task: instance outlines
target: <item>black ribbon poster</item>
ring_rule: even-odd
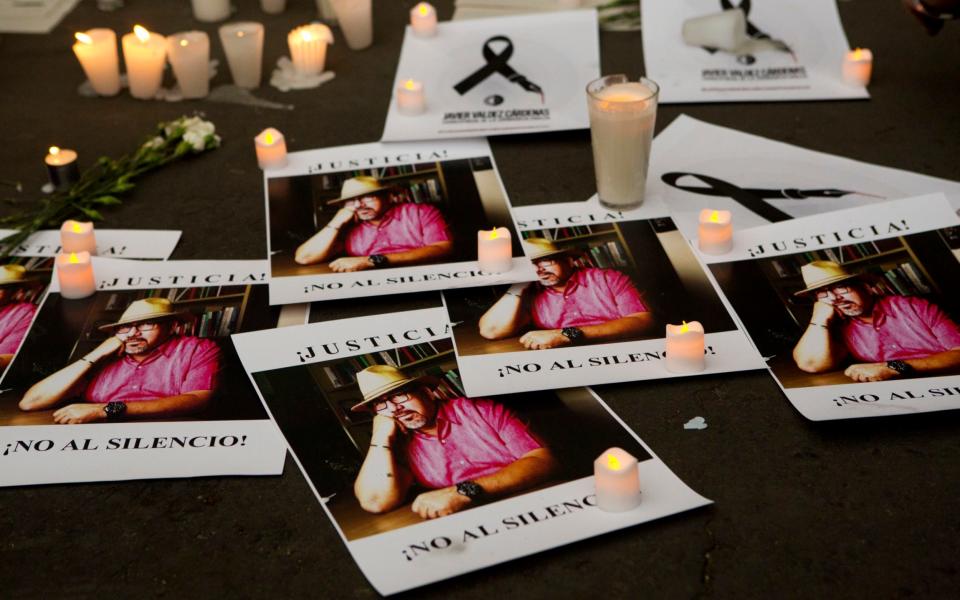
[[[743,188],[729,182],[707,175],[683,172],[669,172],[660,177],[664,183],[680,190],[700,195],[731,198],[755,214],[771,222],[778,222],[792,219],[793,217],[769,204],[764,199],[787,199],[800,200],[808,198],[839,198],[848,194],[872,195],[859,192],[836,189],[809,189],[787,188],[773,189]],[[706,186],[684,185],[677,182],[684,177],[692,177],[702,182]]]
[[[769,40],[780,51],[793,54],[793,51],[782,41],[773,39],[770,35],[761,30],[749,20],[749,15],[751,8],[751,0],[742,0],[738,5],[734,6],[731,0],[720,0],[720,4],[723,10],[730,10],[738,8],[742,10],[746,19],[746,33],[752,39],[758,40],[760,39]],[[737,61],[747,65],[752,64],[756,61],[755,56],[748,54],[737,56]],[[718,48],[703,47],[703,49],[712,54],[718,51]]]
[[[514,51],[514,46],[511,39],[501,34],[487,39],[482,48],[482,54],[486,64],[482,67],[455,85],[454,89],[462,96],[480,83],[492,75],[498,73],[513,83],[517,84],[525,90],[540,95],[542,104],[544,100],[544,94],[540,86],[530,81],[510,66],[508,62]],[[507,45],[499,53],[495,52],[492,45],[497,42],[503,42]]]

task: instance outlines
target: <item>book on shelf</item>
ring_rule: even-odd
[[[614,231],[615,230],[611,227],[605,229],[594,226],[583,225],[585,226],[577,226],[525,231],[520,233],[525,240],[532,237],[537,238],[543,238],[552,241],[557,241],[576,238],[597,233]]]
[[[579,257],[575,260],[575,264],[582,268],[588,268],[592,267],[601,268],[612,268],[625,267],[629,264],[626,258],[626,254],[617,240],[591,246]]]

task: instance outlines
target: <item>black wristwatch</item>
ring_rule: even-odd
[[[566,327],[561,330],[561,334],[568,338],[575,344],[579,343],[584,337],[584,332],[580,328],[576,327]]]
[[[387,257],[381,254],[373,254],[368,257],[369,262],[371,263],[374,268],[381,268],[387,266],[389,262]]]
[[[118,402],[110,402],[105,405],[104,412],[108,420],[119,420],[124,416],[127,410],[127,406],[126,403],[117,401]]]
[[[905,362],[901,360],[891,360],[886,363],[886,366],[904,376],[912,374],[914,372],[914,368]]]
[[[471,480],[467,480],[456,484],[456,489],[459,494],[467,497],[473,500],[479,500],[485,493],[485,491],[481,485]]]

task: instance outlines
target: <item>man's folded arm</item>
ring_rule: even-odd
[[[655,321],[653,315],[648,311],[643,311],[630,314],[620,318],[593,325],[586,325],[580,327],[584,334],[584,338],[591,341],[615,340],[637,336],[649,331],[653,326]]]
[[[527,452],[518,459],[495,472],[475,479],[475,482],[481,486],[486,494],[496,497],[510,494],[527,489],[547,480],[557,469],[559,464],[550,449],[544,447],[540,447]]]
[[[396,266],[413,265],[428,262],[433,262],[452,253],[454,244],[450,241],[438,241],[421,247],[399,252],[385,254],[388,260],[389,266]]]

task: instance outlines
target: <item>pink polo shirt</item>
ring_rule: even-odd
[[[532,300],[531,311],[534,324],[541,329],[558,329],[598,324],[648,310],[641,298],[640,293],[626,275],[615,269],[579,268],[568,280],[562,293],[551,288],[541,287]]]
[[[362,222],[354,225],[348,233],[345,242],[345,249],[349,256],[366,256],[406,251],[423,247],[436,242],[448,241],[452,239],[447,223],[438,209],[430,204],[401,203],[389,208],[382,217],[378,225]]]
[[[527,453],[543,446],[513,412],[498,402],[487,399],[471,399],[460,397],[440,403],[437,415],[438,430],[436,436],[415,432],[406,439],[406,461],[417,482],[424,488],[438,489],[493,473],[514,462]]]
[[[876,299],[872,312],[873,321],[868,323],[858,319],[847,320],[841,330],[844,341],[854,357],[863,362],[880,362],[918,358],[960,347],[960,328],[936,305],[922,298],[905,296],[885,296]]]
[[[157,348],[141,363],[126,355],[112,361],[94,375],[83,394],[86,402],[103,403],[114,401],[132,402],[157,399],[193,391],[214,390],[221,363],[221,351],[214,341],[202,338],[174,336]]]
[[[28,330],[37,308],[33,303],[25,302],[9,304],[0,308],[0,354],[15,354]]]

